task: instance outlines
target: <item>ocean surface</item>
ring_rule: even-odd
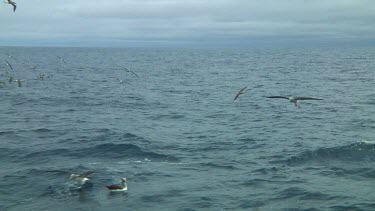
[[[0,47],[0,88],[0,210],[55,210],[174,210],[179,211],[210,210],[375,210],[375,48],[280,48],[238,49],[145,49],[91,48],[20,48]],[[325,99],[320,101],[302,101],[299,109],[286,99],[268,99],[272,95],[313,97]],[[80,188],[69,177],[71,173],[81,173],[94,170],[89,181]],[[119,183],[125,176],[128,180],[128,192],[111,193],[104,186]],[[238,91],[246,85],[249,89],[235,101],[233,100]],[[23,81],[20,88],[15,81],[9,83],[10,76]],[[128,72],[122,67],[127,67],[135,73]],[[13,70],[7,65],[5,59],[12,65]],[[57,57],[62,57],[66,64]]]

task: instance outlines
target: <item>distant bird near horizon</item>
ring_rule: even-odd
[[[10,4],[14,7],[13,8],[14,13],[16,11],[16,7],[17,7],[15,2],[14,2],[11,0],[4,0],[4,3]]]
[[[130,72],[136,76],[138,79],[139,77],[135,72],[124,66],[121,67],[127,72]]]
[[[234,101],[241,95],[245,93],[245,89],[247,89],[247,87],[246,86],[242,88],[236,95],[234,99]]]
[[[46,73],[43,73],[39,74],[38,78],[44,80],[49,77]]]
[[[65,60],[61,57],[60,56],[56,56],[65,64],[66,64]]]
[[[127,185],[127,180],[126,178],[122,178],[121,181],[121,185],[114,185],[106,186],[107,189],[111,191],[126,191],[128,190]]]
[[[17,60],[15,57],[9,54],[7,54],[8,57],[13,59],[16,60]]]
[[[265,98],[273,98],[286,99],[293,103],[294,103],[295,107],[296,107],[300,108],[299,101],[304,100],[324,100],[319,98],[303,97],[293,97],[277,96],[269,96]]]
[[[8,66],[13,70],[13,68],[11,64],[6,60],[5,60]]]

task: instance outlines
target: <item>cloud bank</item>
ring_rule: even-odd
[[[17,0],[17,11],[13,13],[10,5],[4,4],[0,5],[0,16],[1,20],[0,25],[2,29],[0,40],[3,45],[11,45],[106,46],[187,46],[191,45],[226,46],[250,45],[281,43],[291,44],[295,43],[334,42],[345,43],[357,42],[370,43],[374,41],[375,31],[374,23],[375,17],[375,1],[367,0],[225,0],[129,0],[107,1],[85,0],[78,1],[68,0],[60,1],[56,0],[46,1],[37,0],[31,1]]]

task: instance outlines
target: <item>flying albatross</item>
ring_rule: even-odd
[[[16,3],[11,0],[4,0],[4,3],[11,4],[13,7],[13,11],[15,12],[17,5],[16,7]]]
[[[16,60],[17,60],[15,57],[9,54],[7,54],[8,57],[13,59]]]
[[[65,60],[61,57],[60,56],[56,56],[65,64],[66,64]]]
[[[128,187],[127,189],[127,180],[126,178],[122,178],[121,181],[121,185],[114,185],[106,186],[108,190],[113,191],[127,191]]]
[[[72,179],[81,184],[81,188],[86,182],[86,181],[91,180],[87,177],[93,173],[95,172],[90,171],[88,172],[86,172],[82,174],[72,174],[70,175],[70,179]]]
[[[234,102],[240,95],[245,93],[245,89],[248,87],[243,87],[236,95],[234,99]]]
[[[296,107],[300,108],[299,101],[304,100],[324,100],[322,99],[317,98],[305,97],[292,97],[276,96],[269,96],[266,98],[275,98],[286,99],[293,103]]]
[[[135,72],[131,70],[126,67],[122,66],[122,67],[126,72],[130,72],[136,76],[138,79],[139,77]]]
[[[21,81],[22,83],[23,81],[24,80],[16,79],[18,80],[14,80],[17,82],[18,86],[18,87],[22,87]],[[12,81],[10,80],[9,80],[10,82]]]
[[[13,70],[13,68],[11,64],[6,60],[5,60],[8,66]]]

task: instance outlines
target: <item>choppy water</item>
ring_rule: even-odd
[[[375,118],[375,48],[225,49],[120,49],[88,48],[4,48],[0,49],[0,79],[6,83],[0,85],[0,188],[0,210],[375,210],[375,144],[374,140]],[[324,101],[304,101],[299,109],[286,100],[264,98],[270,95],[292,95],[324,98]],[[95,171],[90,181],[79,191],[69,179],[70,173],[81,173],[87,171]],[[122,194],[110,194],[104,186],[119,182],[123,176],[129,179],[129,192]],[[244,86],[253,87],[263,85],[248,91],[234,102],[234,95]],[[20,88],[15,82],[9,83],[5,70],[16,79],[25,80]],[[122,64],[134,71],[140,78],[121,69]],[[40,73],[50,76],[44,80],[38,79]],[[13,65],[13,71],[6,66],[5,59]],[[56,56],[62,56],[67,63],[61,62]]]

